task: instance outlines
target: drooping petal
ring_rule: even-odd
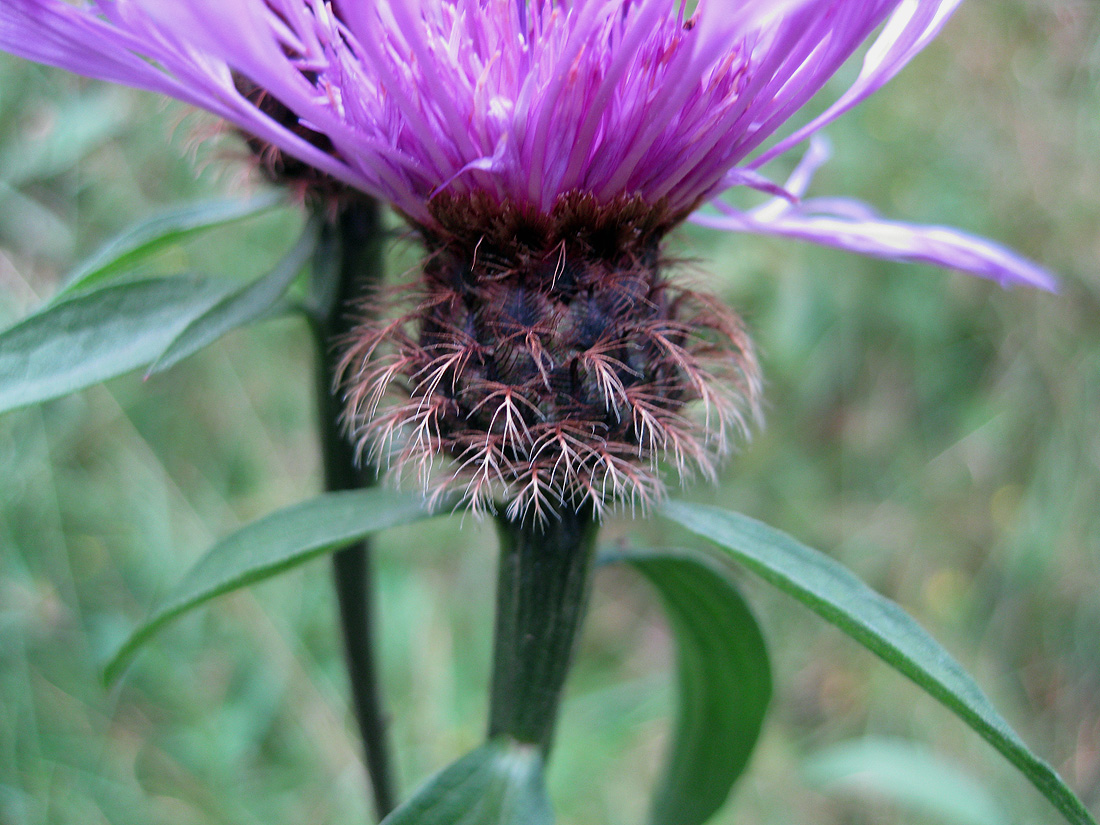
[[[776,195],[752,210],[741,210],[718,198],[710,204],[719,213],[699,211],[690,216],[691,223],[731,232],[788,237],[882,259],[922,263],[958,270],[996,281],[1003,286],[1022,284],[1054,292],[1059,288],[1057,278],[1045,269],[1000,245],[950,227],[912,224],[884,219],[866,204],[847,198],[818,198],[802,200],[816,172],[831,157],[831,145],[827,139],[815,134],[799,163]],[[754,188],[766,192],[766,187],[758,184]]]
[[[950,227],[904,223],[883,219],[862,203],[845,199],[812,199],[795,206],[785,199],[776,199],[755,210],[743,211],[722,204],[722,214],[695,213],[690,220],[701,225],[732,232],[788,237],[884,259],[923,263],[958,270],[996,281],[1003,286],[1019,284],[1057,292],[1058,281],[1050,272],[1000,245]]]

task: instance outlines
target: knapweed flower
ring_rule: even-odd
[[[947,228],[891,223],[851,200],[801,198],[823,154],[815,143],[785,186],[758,171],[881,87],[936,35],[961,0],[559,0],[98,0],[76,6],[57,0],[1,0],[0,48],[80,73],[160,92],[208,109],[272,147],[391,205],[407,219],[426,247],[425,266],[403,312],[383,311],[383,319],[363,323],[343,358],[349,422],[365,447],[418,469],[436,490],[458,489],[477,507],[504,496],[513,516],[658,496],[657,460],[709,470],[712,457],[755,408],[758,381],[751,346],[737,317],[711,299],[668,283],[662,240],[687,218],[729,231],[790,236],[870,255],[949,266],[1002,282],[1052,288],[1049,274],[999,246]],[[855,82],[821,115],[785,138],[766,143],[877,30]],[[738,210],[717,198],[734,187],[752,187],[774,197],[753,211]]]

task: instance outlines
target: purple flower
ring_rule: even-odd
[[[199,0],[92,0],[76,7],[60,0],[4,0],[0,5],[0,49],[82,74],[163,93],[207,109],[293,156],[371,195],[390,202],[419,226],[433,223],[429,201],[441,192],[460,197],[480,193],[548,214],[566,192],[588,193],[604,204],[624,195],[662,206],[678,221],[731,188],[746,186],[773,193],[778,200],[747,213],[715,200],[719,212],[696,215],[698,222],[732,231],[789,236],[874,256],[919,261],[963,270],[999,281],[1054,289],[1053,276],[1001,247],[954,230],[884,221],[859,204],[834,199],[799,201],[820,153],[815,150],[787,187],[777,186],[757,171],[884,85],[939,31],[961,0],[702,0],[691,17],[675,0]],[[818,118],[762,151],[757,151],[881,25],[854,84]],[[261,110],[240,90],[240,76],[268,93],[300,119],[297,129]],[[326,139],[311,142],[309,130]]]
[[[349,428],[365,451],[418,471],[426,488],[459,493],[475,508],[491,508],[503,497],[510,516],[545,519],[564,508],[602,510],[607,503],[646,502],[663,495],[659,462],[710,474],[731,430],[743,430],[756,411],[760,382],[751,344],[738,317],[713,299],[670,283],[661,240],[685,219],[730,231],[788,236],[873,256],[945,265],[998,281],[1054,289],[1053,276],[1002,247],[952,229],[885,221],[859,203],[835,198],[802,200],[814,171],[828,154],[816,132],[890,80],[940,29],[961,0],[700,0],[689,17],[685,0],[92,0],[78,7],[59,0],[0,0],[0,48],[77,72],[171,95],[221,115],[254,138],[397,208],[415,228],[428,250],[419,280],[380,301],[344,347],[343,370]],[[844,94],[809,124],[766,146],[776,133],[877,30],[857,78]],[[786,184],[770,181],[759,169],[810,137],[810,147]],[[738,186],[769,193],[771,200],[748,212],[719,199]]]

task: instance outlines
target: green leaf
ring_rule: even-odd
[[[683,551],[646,551],[616,553],[607,560],[628,562],[648,579],[661,596],[677,643],[678,709],[672,744],[662,782],[656,794],[650,816],[651,825],[702,825],[724,804],[736,780],[743,774],[761,731],[772,688],[766,643],[756,620],[726,571],[702,553]]]
[[[278,511],[251,523],[216,543],[195,565],[131,635],[105,667],[105,680],[109,683],[115,679],[141,646],[170,621],[217,596],[274,576],[320,555],[340,549],[383,529],[420,520],[431,515],[421,495],[398,492],[381,488],[328,493]]]
[[[225,283],[188,276],[127,283],[57,302],[0,333],[0,412],[62,396],[151,363],[188,324],[220,301],[228,291]]]
[[[382,825],[552,825],[553,817],[545,789],[543,761],[538,747],[502,741],[490,741],[430,778],[412,797],[383,820]]]
[[[192,204],[156,215],[128,228],[108,242],[71,271],[59,295],[63,295],[87,288],[121,273],[152,254],[199,232],[260,214],[281,202],[282,193],[272,192],[245,201],[221,199]]]
[[[959,716],[1017,767],[1072,824],[1096,825],[1090,813],[1051,767],[1034,755],[993,706],[975,682],[939,644],[894,603],[870,589],[845,568],[827,556],[804,545],[784,533],[745,516],[708,506],[671,502],[664,506],[663,515],[717,544],[744,566],[800,601],[900,671]]]
[[[146,377],[163,372],[187,357],[204,348],[232,330],[268,316],[279,307],[283,296],[309,260],[317,243],[318,227],[316,222],[311,222],[295,246],[269,273],[228,296],[193,321],[177,336],[149,369]]]
[[[1003,825],[1010,820],[994,797],[959,766],[943,760],[921,744],[900,740],[870,737],[834,746],[816,753],[803,762],[802,771],[807,782],[822,791],[889,800],[935,821],[960,825]]]

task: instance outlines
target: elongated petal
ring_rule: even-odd
[[[481,195],[528,205],[547,213],[565,193],[588,192],[607,204],[623,196],[640,198],[679,217],[730,188],[746,186],[781,197],[758,210],[697,217],[698,221],[730,230],[797,237],[870,255],[946,265],[998,280],[1053,288],[1051,276],[1000,247],[945,227],[918,227],[884,220],[842,200],[798,202],[820,157],[813,150],[785,188],[771,184],[758,170],[884,85],[937,34],[962,0],[700,0],[689,18],[686,4],[664,0],[87,0],[80,6],[61,0],[0,0],[0,48],[83,74],[171,95],[214,112],[244,130],[315,167],[394,205],[418,224],[431,224],[430,199],[444,193],[458,197]],[[788,119],[810,100],[881,25],[855,82],[820,117],[753,157]],[[290,111],[289,122],[273,120],[236,89],[241,76]],[[325,139],[314,143],[302,135],[305,130]]]
[[[847,198],[818,198],[801,200],[810,186],[816,171],[831,157],[831,143],[817,134],[797,166],[775,197],[751,210],[741,210],[721,200],[714,200],[711,205],[718,212],[696,212],[689,218],[693,223],[732,232],[789,237],[879,258],[929,264],[958,270],[996,281],[1004,286],[1022,284],[1057,292],[1057,280],[1051,273],[1000,245],[950,227],[912,224],[884,219],[866,204]],[[758,183],[753,187],[766,192],[765,186]]]
[[[701,225],[733,232],[789,237],[877,258],[924,263],[958,270],[996,281],[1002,285],[1021,284],[1057,292],[1057,280],[1052,274],[1028,260],[993,242],[944,226],[910,224],[882,219],[861,203],[842,199],[805,201],[797,207],[784,200],[777,200],[758,210],[740,211],[727,206],[720,215],[696,213],[691,220]]]
[[[960,4],[962,0],[904,0],[896,9],[881,33],[864,58],[862,69],[856,80],[843,95],[822,114],[754,159],[752,166],[757,168],[809,137],[861,102],[888,82],[937,35]]]
[[[350,165],[321,150],[259,110],[235,88],[232,72],[235,66],[204,50],[203,19],[183,16],[183,4],[164,0],[161,18],[148,15],[140,4],[127,0],[105,0],[99,5],[73,6],[59,0],[1,0],[0,5],[0,50],[98,79],[168,95],[211,112],[239,126],[243,130],[277,146],[313,166],[351,184],[370,191],[373,181]],[[256,3],[222,3],[241,17],[244,9],[254,10]],[[311,106],[310,114],[323,113],[323,107]],[[274,13],[263,3],[258,4],[270,17]],[[280,55],[280,63],[287,64],[287,57]]]
[[[663,202],[680,214],[730,185],[756,180],[746,172],[729,173],[814,95],[902,0],[703,0],[687,20],[685,6],[668,0],[400,0],[374,3],[316,0],[101,0],[73,6],[63,0],[5,0],[0,6],[0,48],[85,74],[163,92],[210,110],[304,161],[389,201],[420,222],[428,218],[426,202],[435,193],[469,194],[481,191],[548,210],[563,193],[588,190],[607,202],[625,194]],[[236,74],[247,78],[335,147],[327,153],[263,114],[233,88]],[[916,53],[912,42],[898,35],[906,49],[881,61],[893,66]],[[929,0],[913,0],[924,15]]]
[[[136,54],[134,39],[98,18],[57,0],[5,0],[0,5],[0,49],[31,60],[59,67],[78,74],[179,97],[193,103],[200,97]]]

